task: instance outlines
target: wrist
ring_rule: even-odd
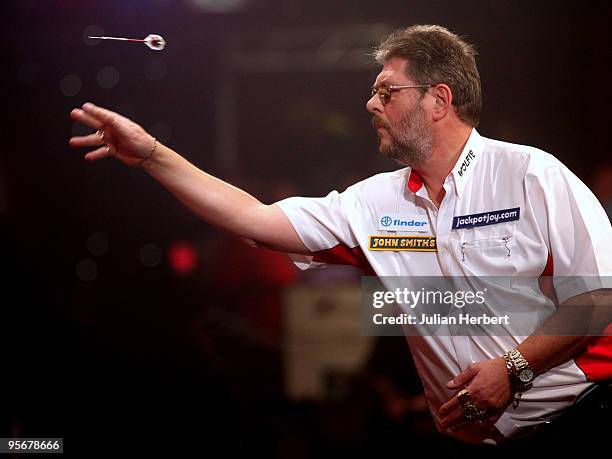
[[[513,389],[517,392],[523,392],[531,388],[535,374],[532,367],[519,350],[515,348],[507,352],[503,356],[509,377],[511,381]]]
[[[146,165],[151,162],[158,148],[158,142],[156,138],[152,136],[152,146],[148,153],[147,152],[147,156],[143,157],[140,161],[136,166],[137,168],[141,168],[146,169]]]

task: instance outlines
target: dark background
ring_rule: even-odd
[[[283,335],[277,322],[264,323],[238,303],[236,292],[264,281],[270,291],[304,279],[275,258],[277,278],[226,280],[242,258],[225,257],[224,247],[234,251],[236,244],[193,216],[148,176],[111,160],[89,163],[66,145],[70,136],[86,132],[67,118],[70,110],[88,100],[128,115],[199,167],[241,186],[267,203],[289,195],[320,195],[396,166],[379,156],[365,103],[378,68],[375,64],[347,66],[332,62],[320,68],[311,59],[326,36],[353,25],[381,24],[382,30],[422,23],[440,23],[477,46],[485,104],[478,132],[488,137],[536,146],[557,156],[588,184],[609,160],[610,50],[610,9],[608,1],[366,1],[280,0],[233,2],[115,0],[103,1],[30,1],[2,2],[3,114],[0,166],[0,212],[2,252],[1,336],[3,357],[2,436],[64,437],[69,450],[84,457],[121,448],[133,451],[185,447],[209,454],[217,448],[249,454],[259,450],[280,457],[351,451],[394,432],[374,428],[367,420],[334,437],[323,426],[365,414],[367,409],[341,413],[365,403],[358,390],[334,411],[334,405],[296,405],[283,398],[280,356]],[[165,36],[167,49],[154,53],[141,44],[106,42],[94,44],[83,36],[96,25],[107,35],[141,38],[152,32]],[[280,51],[274,70],[232,66],[235,51]],[[231,310],[259,339],[230,327],[208,327],[211,308]],[[236,4],[227,12],[210,12],[205,4]],[[282,59],[300,54],[305,62],[284,68]],[[222,107],[233,107],[235,116],[221,117]],[[368,39],[353,37],[359,51]],[[228,80],[233,90],[225,101]]]

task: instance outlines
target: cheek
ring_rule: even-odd
[[[386,119],[387,119],[388,129],[395,132],[402,129],[405,125],[406,117],[406,112],[402,113],[393,113],[388,115]]]
[[[400,122],[402,121],[394,120],[393,121],[389,121],[388,126],[387,132],[393,137],[395,137],[403,131],[401,130],[405,129],[405,126]]]

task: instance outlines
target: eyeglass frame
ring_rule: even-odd
[[[391,96],[393,92],[399,91],[403,89],[414,88],[431,88],[437,86],[434,84],[408,85],[388,85],[382,84],[377,88],[374,86],[372,86],[371,91],[371,97],[378,95],[380,100],[383,105],[387,105],[391,100]],[[388,100],[386,101],[382,98],[387,96],[381,96],[380,91],[381,88],[385,88],[388,90]]]

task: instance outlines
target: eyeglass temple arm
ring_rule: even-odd
[[[429,84],[424,84],[420,85],[392,85],[386,86],[390,89],[395,89],[414,88],[429,88],[434,87],[437,85]]]

